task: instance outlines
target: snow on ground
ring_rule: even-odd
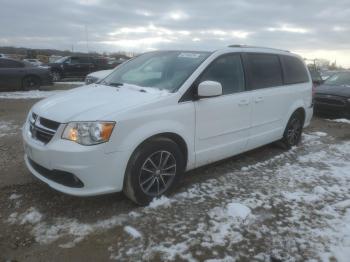
[[[62,90],[46,91],[36,90],[32,90],[30,91],[24,91],[4,92],[0,92],[0,99],[37,99],[44,98],[63,92]]]
[[[160,198],[156,198],[152,200],[152,201],[149,205],[148,207],[151,208],[156,208],[161,206],[164,207],[170,207],[171,203],[171,200],[165,196],[161,196]]]
[[[32,234],[38,242],[43,244],[55,242],[62,248],[70,248],[89,235],[122,228],[122,234],[113,234],[113,241],[106,252],[110,252],[110,258],[118,261],[137,260],[166,260],[211,261],[220,261],[249,260],[253,257],[258,261],[269,261],[274,258],[284,261],[322,260],[326,261],[335,258],[339,261],[348,261],[350,245],[350,141],[340,141],[320,132],[303,135],[303,145],[265,161],[243,168],[233,168],[227,173],[194,185],[170,198],[164,197],[154,200],[147,208],[140,208],[127,214],[117,215],[108,219],[88,224],[80,222],[76,219],[56,218],[52,221],[47,221],[34,207],[22,214],[13,213],[8,219],[8,223],[32,225]]]
[[[23,196],[18,194],[14,193],[10,195],[9,200],[16,200],[22,197]]]
[[[328,121],[336,122],[339,123],[343,123],[350,124],[350,120],[348,119],[342,118],[344,119],[328,119]]]
[[[68,82],[62,81],[64,82],[56,82],[53,84],[58,85],[68,85],[66,84],[73,85],[85,85],[85,82],[79,81],[74,82],[74,81],[69,82],[67,81]]]
[[[39,212],[35,207],[31,207],[21,215],[16,212],[12,213],[7,220],[7,223],[24,225],[31,224],[33,225],[31,232],[37,242],[43,244],[50,244],[58,239],[68,235],[71,236],[71,240],[63,244],[58,245],[62,248],[71,248],[75,246],[75,244],[83,240],[87,236],[94,232],[103,231],[112,228],[125,222],[127,216],[123,215],[119,216],[114,216],[107,219],[98,221],[95,223],[82,223],[74,219],[70,219],[62,217],[59,217],[50,222],[41,219],[45,216]]]
[[[5,136],[14,135],[19,131],[19,126],[13,123],[13,121],[4,121],[0,120],[0,138]]]
[[[126,232],[134,238],[140,238],[142,236],[140,232],[136,229],[130,226],[125,226],[124,229],[125,233]]]

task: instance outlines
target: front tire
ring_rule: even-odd
[[[39,77],[33,76],[26,76],[28,77],[24,77],[22,81],[22,89],[25,91],[37,89],[39,89],[40,85],[41,85],[41,81]]]
[[[299,144],[301,140],[302,130],[304,122],[302,114],[300,112],[296,111],[292,115],[289,120],[283,135],[282,141],[281,141],[285,148],[288,149]]]
[[[60,72],[56,70],[54,70],[53,72],[52,70],[51,76],[52,74],[52,79],[54,82],[59,81],[62,79],[62,76]]]
[[[138,147],[130,159],[127,168],[124,186],[123,190],[126,196],[139,205],[146,205],[153,200],[152,199],[168,193],[172,191],[180,181],[185,169],[185,162],[183,154],[176,143],[167,138],[154,138]]]

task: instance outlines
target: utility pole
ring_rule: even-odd
[[[85,25],[85,30],[86,44],[87,53],[89,53],[89,42],[88,29],[86,23]]]

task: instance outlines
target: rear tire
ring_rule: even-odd
[[[299,144],[301,140],[302,130],[304,122],[303,115],[299,112],[297,111],[292,114],[285,129],[283,137],[281,141],[284,148],[288,149]]]
[[[22,81],[22,89],[25,91],[37,89],[39,89],[40,85],[41,85],[41,81],[39,77],[33,76],[26,76],[28,77],[24,77]]]
[[[152,139],[141,145],[137,148],[129,160],[125,176],[124,188],[123,190],[125,195],[134,202],[140,205],[146,205],[150,203],[152,199],[171,192],[181,180],[185,169],[185,159],[178,145],[173,141],[167,138],[160,137]]]

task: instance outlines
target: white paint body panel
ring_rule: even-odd
[[[305,127],[309,124],[312,115],[311,100],[311,82],[302,84],[270,88],[208,98],[192,101],[178,102],[183,95],[203,71],[214,59],[223,54],[238,52],[260,52],[289,55],[287,52],[257,48],[229,48],[213,52],[196,70],[175,93],[170,93],[157,91],[141,92],[131,86],[119,88],[97,85],[91,85],[78,88],[44,99],[33,106],[32,111],[41,116],[62,123],[52,140],[46,145],[42,145],[33,140],[28,133],[28,123],[24,124],[23,133],[24,144],[32,149],[31,158],[39,164],[48,169],[57,169],[73,173],[82,180],[85,186],[81,188],[70,188],[48,180],[32,168],[25,157],[28,168],[34,175],[55,189],[68,194],[84,196],[113,192],[122,190],[126,166],[130,157],[138,145],[151,136],[163,133],[173,133],[182,137],[186,144],[188,151],[187,170],[238,154],[243,152],[280,139],[291,114],[298,108],[303,108],[305,112]],[[60,139],[66,122],[72,121],[94,121],[96,120],[114,121],[117,123],[110,138],[109,142],[94,146],[83,146],[73,142]]]

